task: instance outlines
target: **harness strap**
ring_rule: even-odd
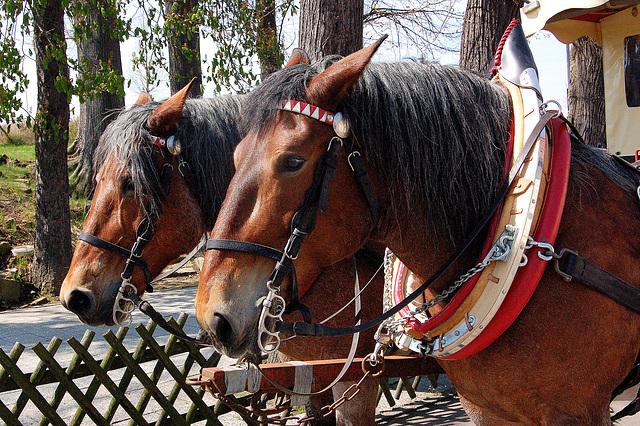
[[[151,284],[152,280],[152,274],[146,262],[140,257],[134,256],[131,251],[121,246],[114,244],[95,236],[82,232],[78,235],[78,239],[100,248],[107,250],[120,256],[131,260],[132,265],[140,267],[143,271],[145,275],[147,286],[145,291],[149,292],[153,292],[153,288]]]
[[[127,297],[137,306],[140,311],[146,315],[166,331],[185,341],[187,341],[200,346],[212,346],[212,345],[202,340],[188,336],[181,330],[173,326],[165,320],[163,316],[159,313],[146,301],[140,298],[136,293],[133,293]]]
[[[175,266],[169,270],[166,270],[159,275],[154,278],[152,282],[156,282],[167,277],[171,275],[177,271],[181,268],[189,261],[193,259],[196,254],[205,244],[207,239],[205,233],[202,237],[199,243]]]
[[[127,279],[131,277],[134,268],[138,263],[138,259],[142,260],[142,254],[146,246],[152,238],[156,231],[155,220],[150,220],[149,216],[145,216],[140,222],[136,231],[136,240],[131,250],[131,254],[127,259],[124,270],[122,273],[122,278]],[[151,280],[147,280],[148,284]]]
[[[374,226],[377,224],[379,216],[378,207],[378,201],[371,183],[368,172],[363,161],[362,156],[359,151],[354,150],[351,139],[347,139],[345,142],[345,147],[348,153],[348,162],[354,173],[357,181],[365,197],[372,216],[372,223]]]
[[[358,326],[338,328],[330,327],[319,324],[309,324],[300,322],[288,323],[280,321],[276,321],[276,330],[299,335],[322,336],[343,336],[371,328],[397,313],[425,291],[463,254],[480,233],[492,217],[494,212],[502,202],[526,158],[541,132],[555,115],[558,111],[549,111],[542,116],[525,142],[522,150],[515,160],[507,178],[498,192],[493,202],[485,213],[468,238],[431,277],[409,295],[400,303],[379,316]]]
[[[323,178],[320,182],[321,186],[318,201],[318,206],[322,212],[326,212],[328,208],[328,199],[330,187],[335,177],[337,171],[339,158],[343,141],[337,137],[331,139],[328,150],[323,162],[323,166],[324,170],[321,170]],[[315,208],[312,213],[315,219]]]
[[[206,243],[206,250],[227,250],[245,252],[257,255],[278,261],[284,260],[282,262],[287,269],[293,269],[293,262],[288,258],[282,259],[283,255],[283,252],[270,247],[258,244],[241,241],[222,239],[208,239]]]
[[[580,256],[575,252],[564,248],[556,260],[556,271],[560,273],[567,281],[575,280],[583,285],[596,291],[608,297],[636,313],[640,314],[640,289],[613,275],[597,265],[587,260]]]

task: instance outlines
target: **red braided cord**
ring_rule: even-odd
[[[505,42],[513,28],[518,24],[519,20],[515,18],[513,18],[503,35],[499,43],[495,57],[494,62],[494,66],[490,70],[491,75],[495,74],[501,64],[501,57]]]

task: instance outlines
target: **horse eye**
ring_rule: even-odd
[[[292,155],[285,158],[282,163],[280,168],[282,172],[295,172],[299,170],[305,164],[305,159],[301,157]]]
[[[135,187],[132,180],[130,176],[123,176],[121,184],[121,192],[126,195],[132,194],[135,190]]]

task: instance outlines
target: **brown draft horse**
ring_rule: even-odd
[[[352,142],[364,159],[379,206],[379,219],[375,222],[344,154],[340,157],[336,176],[330,188],[327,213],[318,213],[316,227],[303,243],[294,265],[302,281],[355,252],[369,238],[386,245],[423,280],[444,263],[490,204],[500,184],[510,120],[510,102],[503,88],[455,67],[413,63],[368,63],[379,43],[339,60],[328,58],[324,63],[287,68],[274,74],[250,94],[244,112],[248,133],[238,146],[234,158],[236,171],[210,238],[258,243],[282,250],[289,237],[292,216],[305,202],[305,193],[312,184],[316,167],[335,133],[331,126],[304,115],[281,109],[286,100],[303,101],[326,110],[345,114],[350,119]],[[457,361],[441,361],[471,418],[478,424],[575,425],[610,425],[609,397],[630,370],[640,350],[640,316],[604,296],[573,282],[565,282],[549,266],[525,310],[498,340],[475,355]],[[640,286],[640,203],[635,192],[640,178],[604,154],[572,140],[572,158],[567,199],[555,249],[569,248],[635,286]],[[214,250],[207,252],[196,299],[197,318],[223,353],[239,356],[256,352],[259,309],[256,301],[267,294],[266,284],[274,262],[241,252]],[[434,294],[445,288],[478,261],[481,245],[476,243],[432,289]],[[290,283],[286,278],[281,287],[285,297]],[[328,299],[336,288],[325,287]]]
[[[102,137],[96,154],[97,186],[83,232],[130,249],[136,238],[136,228],[145,215],[154,212],[157,217],[155,234],[141,256],[156,277],[171,261],[194,248],[205,231],[211,230],[233,172],[232,154],[241,137],[237,127],[240,97],[229,96],[212,99],[185,99],[189,89],[185,89],[160,105],[143,96],[140,103],[123,112],[108,127]],[[93,326],[113,324],[112,311],[126,258],[83,241],[78,241],[70,268],[61,288],[60,299],[64,306],[78,315],[83,322]],[[349,259],[321,273],[302,299],[321,320],[332,314],[353,298],[353,287],[343,283],[353,279],[353,262]],[[346,356],[350,339],[326,339],[306,338],[284,342],[280,349],[281,358],[300,360],[342,358]],[[178,171],[177,160],[166,149],[152,145],[152,136],[166,137],[173,133],[183,146],[181,156],[190,166],[194,176],[188,181],[181,173],[172,173],[169,193],[163,197],[157,197],[161,187],[160,166],[167,156]],[[361,394],[338,409],[337,418],[346,423],[357,424],[362,418],[373,419],[375,415],[377,381],[366,382]],[[363,318],[373,318],[381,312],[382,275],[378,275],[362,296]],[[373,276],[381,261],[379,249],[377,254],[365,250],[358,255],[358,268],[362,284]],[[136,267],[132,280],[140,296],[144,293],[147,283],[142,269]],[[345,326],[353,325],[353,310],[351,306],[329,323]],[[362,337],[358,355],[363,356],[372,350],[373,342],[370,334]],[[335,392],[340,395],[351,383],[339,383]],[[336,289],[328,299],[323,289],[327,286]],[[315,403],[321,406],[331,402],[328,395]]]

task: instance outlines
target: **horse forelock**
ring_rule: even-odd
[[[160,104],[153,102],[141,105],[135,105],[130,109],[122,111],[115,120],[110,123],[102,134],[94,156],[94,170],[98,173],[105,173],[102,167],[107,161],[115,162],[116,167],[112,168],[114,175],[114,179],[119,179],[125,171],[130,178],[135,189],[135,195],[142,205],[156,213],[159,207],[153,195],[159,185],[159,179],[151,157],[152,150],[150,144],[145,144],[144,140],[150,140],[150,135],[145,126],[151,111]]]
[[[385,187],[389,188],[392,213],[405,210],[410,215],[409,220],[427,217],[439,233],[443,233],[456,243],[477,222],[478,216],[491,202],[502,178],[505,145],[509,138],[510,102],[505,91],[482,77],[453,67],[426,63],[401,62],[397,63],[373,63],[368,66],[353,91],[334,112],[346,113],[352,124],[354,142],[372,169],[383,173]],[[273,74],[247,97],[243,111],[243,130],[260,132],[272,125],[278,108],[284,99],[305,100],[305,89],[308,81],[340,57],[330,57],[313,65],[295,65]],[[406,200],[407,205],[399,205],[400,200]],[[405,195],[395,198],[394,193]]]
[[[205,99],[190,99],[186,102],[182,119],[175,136],[182,144],[182,157],[189,165],[193,172],[194,180],[191,189],[201,208],[206,226],[211,227],[221,206],[228,184],[233,174],[232,152],[241,138],[238,130],[240,96],[224,96],[219,98]],[[102,165],[112,156],[117,163],[116,178],[126,170],[135,189],[135,195],[150,214],[159,214],[161,209],[161,181],[153,157],[152,136],[146,126],[150,116],[160,104],[156,102],[135,105],[129,109],[121,112],[117,119],[110,123],[101,138],[94,157],[94,169],[99,173]]]

